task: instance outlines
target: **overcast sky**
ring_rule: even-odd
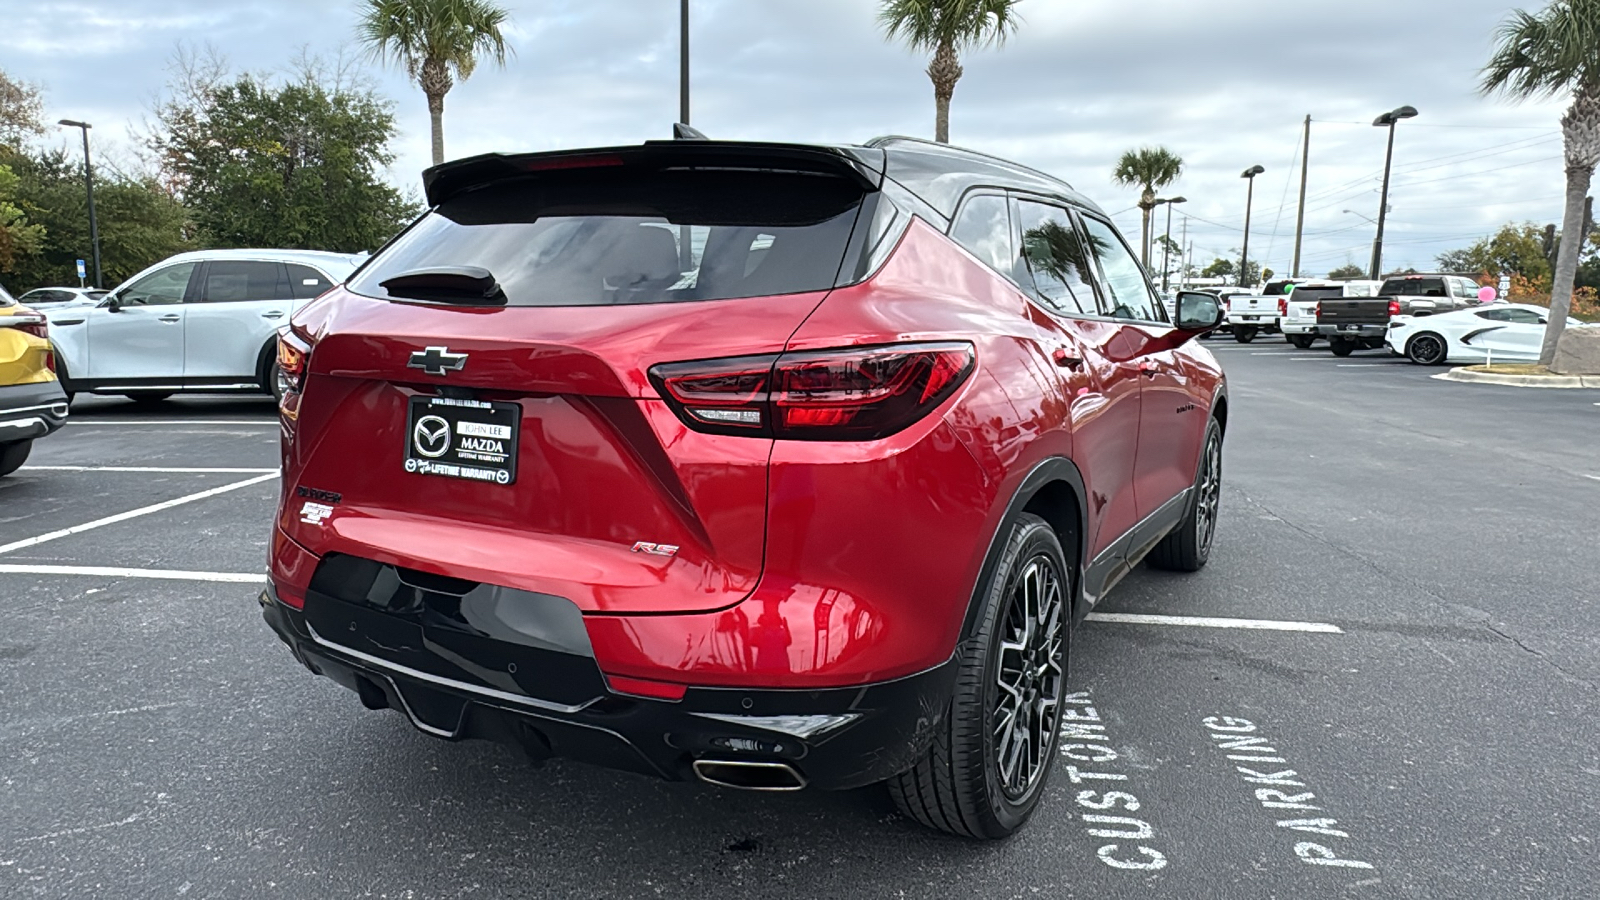
[[[1313,116],[1304,270],[1310,275],[1369,258],[1373,226],[1344,209],[1376,217],[1385,138],[1371,118],[1398,105],[1414,105],[1422,116],[1400,124],[1384,263],[1427,269],[1437,253],[1469,243],[1509,220],[1559,221],[1563,188],[1558,101],[1516,106],[1476,95],[1476,77],[1510,5],[1487,0],[1023,0],[1023,28],[1003,49],[969,52],[953,104],[951,141],[1012,158],[1060,176],[1103,205],[1136,242],[1136,193],[1112,185],[1109,175],[1121,152],[1143,145],[1163,145],[1184,158],[1187,171],[1167,193],[1184,195],[1196,263],[1235,251],[1243,235],[1246,167],[1260,163],[1250,256],[1287,273],[1292,252],[1302,121]],[[855,142],[888,132],[931,137],[934,109],[924,59],[884,40],[874,21],[878,0],[692,0],[694,125],[717,138]],[[0,0],[0,68],[44,87],[48,118],[87,118],[111,157],[128,157],[131,133],[166,80],[176,47],[211,44],[240,69],[280,71],[301,48],[329,56],[350,45],[357,4],[351,0]],[[446,155],[632,143],[666,136],[677,115],[677,2],[673,0],[508,0],[515,57],[505,70],[482,69],[446,99]],[[391,180],[413,189],[429,155],[426,103],[401,73],[374,68],[379,88],[395,101],[401,129]]]

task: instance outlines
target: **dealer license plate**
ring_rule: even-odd
[[[404,463],[407,472],[507,485],[515,482],[519,426],[521,410],[517,404],[418,396],[410,399]]]

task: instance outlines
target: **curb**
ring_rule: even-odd
[[[1469,371],[1463,368],[1458,368],[1431,376],[1434,379],[1470,383],[1481,383],[1530,388],[1563,389],[1583,388],[1600,389],[1600,375],[1576,376],[1544,376],[1497,374]]]

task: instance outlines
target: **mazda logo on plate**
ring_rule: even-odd
[[[431,459],[443,456],[450,448],[451,440],[449,423],[441,417],[430,415],[418,419],[413,429],[413,444],[418,454]]]

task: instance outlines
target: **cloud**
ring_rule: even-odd
[[[1436,253],[1465,244],[1509,220],[1558,221],[1564,180],[1557,127],[1561,103],[1514,105],[1476,95],[1476,78],[1506,7],[1500,0],[1457,0],[1448,6],[1376,0],[1210,0],[1025,0],[1023,28],[1002,48],[969,51],[952,110],[953,140],[1058,174],[1114,212],[1130,208],[1136,196],[1109,183],[1119,153],[1143,145],[1164,145],[1186,159],[1186,173],[1170,191],[1183,194],[1197,262],[1232,252],[1242,241],[1245,189],[1238,172],[1255,163],[1268,169],[1256,182],[1251,254],[1281,273],[1291,264],[1303,118],[1313,117],[1304,256],[1306,270],[1317,273],[1370,256],[1372,226],[1344,209],[1375,217],[1386,133],[1367,124],[1380,112],[1407,103],[1423,112],[1398,128],[1385,262],[1427,268]],[[871,0],[692,0],[693,119],[715,138],[855,142],[883,133],[930,134],[934,109],[923,57],[883,41]],[[667,0],[526,0],[511,3],[515,56],[504,71],[482,68],[446,98],[446,144],[450,155],[628,143],[666,136],[677,115],[677,4]],[[213,45],[241,69],[281,69],[302,46],[327,55],[348,47],[357,11],[354,1],[45,0],[9,14],[0,49],[10,74],[46,85],[51,114],[91,117],[97,140],[113,141],[120,123],[137,121],[166,78],[166,64],[178,42]],[[401,128],[392,178],[409,189],[428,160],[427,115],[420,92],[398,71],[373,69],[382,90],[395,100]],[[1137,235],[1138,215],[1122,211],[1118,224]]]

